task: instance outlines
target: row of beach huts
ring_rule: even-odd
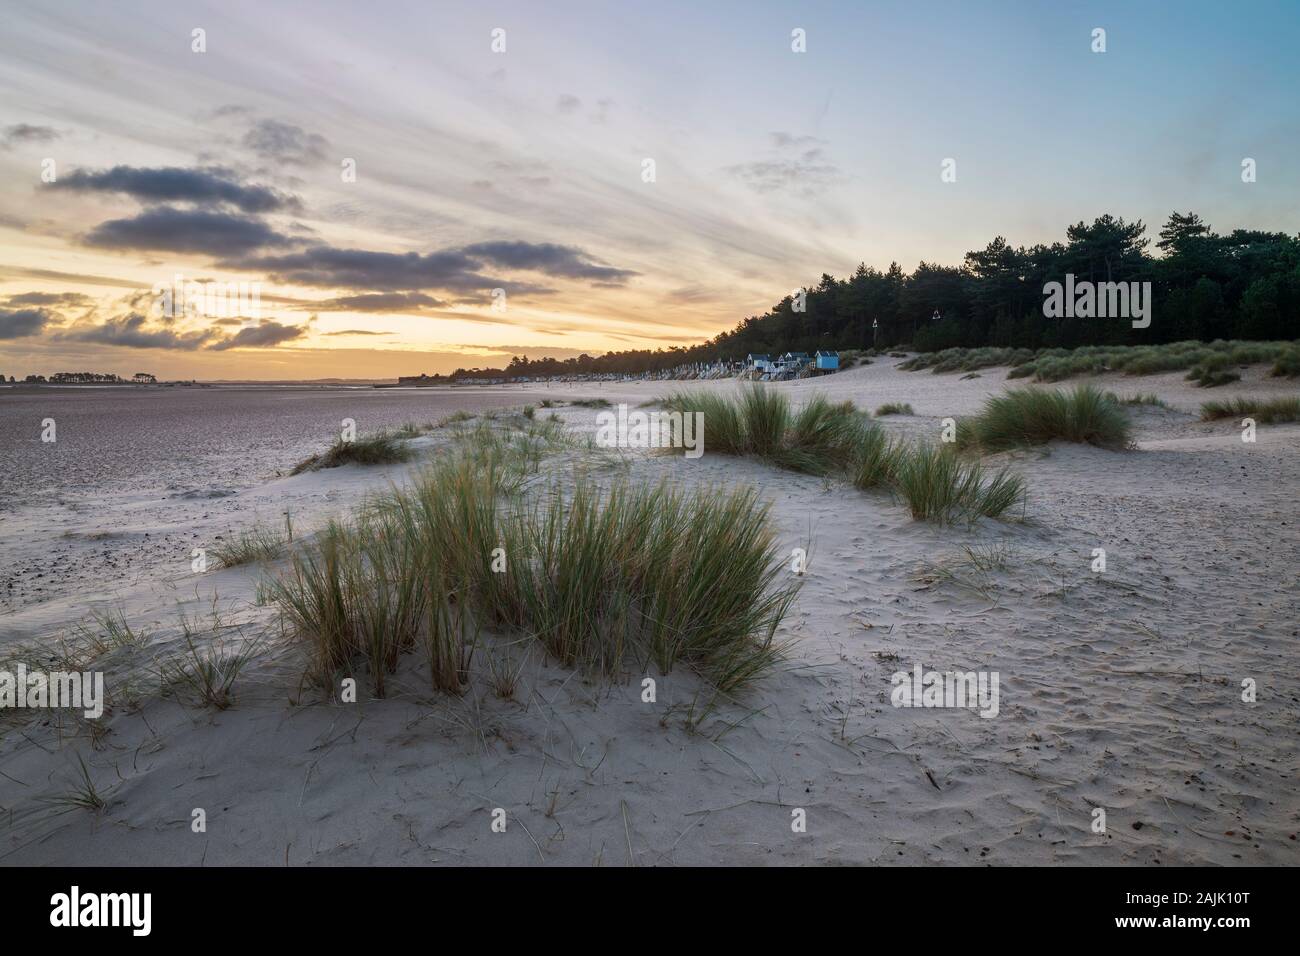
[[[774,357],[768,354],[751,353],[743,361],[692,362],[668,369],[635,373],[584,373],[548,376],[459,376],[453,384],[442,378],[424,375],[399,377],[398,387],[418,387],[439,384],[484,385],[535,382],[581,382],[655,380],[700,380],[736,377],[760,381],[777,381],[832,373],[840,369],[839,352],[832,350],[818,350],[813,355],[803,352],[789,352]]]

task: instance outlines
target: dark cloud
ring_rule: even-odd
[[[483,262],[497,267],[541,272],[549,276],[592,280],[604,283],[619,284],[639,274],[633,271],[615,268],[602,264],[579,248],[548,243],[536,244],[519,241],[493,241],[464,246],[459,251]]]
[[[148,328],[146,317],[138,312],[107,320],[101,325],[72,330],[59,337],[77,341],[125,347],[188,350],[197,350],[207,344],[218,334],[211,330],[184,333],[165,328]]]
[[[260,219],[217,211],[189,210],[163,206],[146,210],[132,218],[105,221],[85,236],[85,244],[105,248],[200,253],[216,256],[234,256],[246,254],[259,248],[288,245],[293,241],[277,232]]]
[[[4,127],[0,132],[0,145],[7,149],[21,143],[30,143],[49,142],[59,138],[60,133],[51,127],[21,123]]]
[[[311,303],[312,307],[335,311],[377,312],[406,311],[418,310],[422,308],[442,308],[448,306],[447,302],[419,292],[389,292],[356,295],[336,298],[320,303]]]
[[[318,162],[324,159],[329,145],[325,138],[317,134],[312,134],[295,125],[272,119],[264,119],[255,123],[246,134],[243,141],[245,145],[259,155],[267,159],[284,162]]]
[[[475,273],[476,261],[457,251],[422,254],[414,253],[393,253],[314,246],[293,253],[265,256],[250,256],[229,263],[232,267],[265,270],[279,281],[304,285],[393,291],[429,288],[448,288],[468,291],[502,286],[504,281]]]
[[[553,291],[543,286],[483,274],[484,267],[537,272],[553,277],[584,279],[603,285],[618,285],[639,273],[605,265],[578,248],[553,244],[535,244],[519,241],[495,241],[428,253],[393,253],[315,246],[284,254],[242,256],[225,262],[226,267],[265,271],[278,281],[303,285],[362,289],[390,292],[429,289],[443,289],[463,293],[505,288],[514,294],[541,294]]]
[[[270,347],[302,337],[306,333],[302,327],[284,325],[274,321],[263,319],[259,325],[242,328],[233,336],[209,346],[213,350],[226,350],[234,348],[257,347]]]
[[[267,187],[239,184],[231,171],[218,167],[194,168],[175,167],[143,168],[119,165],[102,171],[77,170],[57,181],[57,187],[76,190],[121,193],[148,203],[176,201],[209,204],[228,204],[248,213],[261,213],[285,209],[296,210],[301,207],[298,198]]]
[[[54,317],[47,309],[0,310],[0,340],[8,340],[35,335],[42,331]]]

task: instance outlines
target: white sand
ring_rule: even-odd
[[[1008,458],[1028,479],[1027,521],[942,529],[916,522],[891,498],[712,454],[694,462],[633,453],[632,474],[706,483],[754,482],[770,500],[783,548],[814,542],[804,588],[781,633],[792,645],[788,663],[693,734],[681,726],[699,683],[686,674],[659,675],[658,704],[641,703],[639,681],[604,689],[530,656],[516,701],[499,700],[481,683],[460,700],[428,694],[414,664],[390,699],[339,705],[301,688],[295,649],[278,638],[243,683],[236,707],[217,714],[144,693],[139,710],[117,707],[101,735],[60,736],[54,715],[0,740],[0,809],[13,815],[0,834],[0,861],[33,864],[533,864],[990,863],[1285,864],[1297,862],[1300,587],[1300,425],[1260,426],[1256,444],[1241,443],[1236,422],[1197,423],[1194,410],[1206,397],[1295,393],[1295,386],[1251,371],[1237,385],[1203,392],[1173,375],[1101,380],[1121,394],[1156,391],[1175,408],[1134,410],[1139,450],[1122,454],[1064,444]],[[242,568],[191,576],[182,570],[108,581],[7,617],[3,640],[43,638],[84,618],[94,598],[116,600],[131,621],[157,629],[146,659],[174,648],[178,607],[194,614],[214,601],[250,635],[275,617],[255,604],[256,573]],[[909,401],[917,414],[882,420],[903,433],[936,435],[941,417],[968,413],[1005,385],[1004,370],[984,370],[979,378],[898,372],[890,359],[823,379],[780,385],[798,398],[816,389],[872,409],[886,401]],[[288,506],[303,530],[412,468],[339,469],[274,481],[238,495],[212,522],[238,514],[272,520]],[[890,675],[918,663],[937,670],[994,670],[1000,674],[1000,716],[890,706]],[[37,801],[69,790],[80,754],[112,802],[104,812],[42,810]],[[681,383],[521,387],[520,402],[593,393],[632,404]],[[972,567],[962,547],[1006,546],[1006,568],[985,574]],[[596,412],[574,408],[560,411],[573,428],[592,430]],[[1107,550],[1108,573],[1090,571],[1093,548]],[[147,528],[147,515],[121,515],[122,530]],[[1091,832],[1094,807],[1107,810],[1107,833]],[[792,809],[806,810],[807,833],[791,832]],[[1257,703],[1240,700],[1244,678],[1258,683]],[[207,832],[191,832],[193,809],[206,810]],[[506,832],[492,833],[492,809],[506,810]],[[196,511],[196,534],[211,533]]]

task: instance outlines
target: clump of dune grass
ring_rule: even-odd
[[[853,455],[847,467],[847,476],[854,486],[862,490],[892,487],[901,463],[909,451],[908,445],[901,440],[890,438],[882,427],[869,424],[862,429]]]
[[[875,413],[876,417],[880,417],[899,414],[906,415],[915,415],[911,405],[907,403],[902,403],[892,402],[883,404],[877,408]]]
[[[1131,446],[1130,423],[1120,406],[1094,386],[1082,385],[1068,392],[1049,389],[1019,388],[988,398],[980,414],[958,423],[958,436],[962,447],[994,452],[1042,444],[1055,440],[1090,444],[1113,451]]]
[[[605,489],[583,479],[567,494],[555,486],[506,509],[501,471],[488,464],[460,459],[429,469],[413,486],[393,491],[370,504],[352,526],[335,525],[294,559],[293,569],[271,584],[271,593],[308,649],[312,677],[328,685],[364,665],[378,697],[404,654],[423,650],[434,689],[458,693],[468,680],[470,660],[485,628],[539,642],[554,658],[585,673],[616,680],[629,659],[654,661],[664,672],[681,665],[701,673],[721,694],[740,689],[766,671],[780,654],[773,637],[798,587],[777,582],[783,567],[764,508],[752,489],[691,494],[662,485],[648,487],[616,482]]]
[[[288,536],[275,529],[260,524],[210,545],[209,550],[220,567],[227,568],[252,563],[274,560],[282,555],[292,536],[291,525],[287,525]]]
[[[990,367],[1006,365],[1013,366],[1032,359],[1035,354],[1029,349],[983,347],[979,348],[952,348],[930,353],[921,353],[900,364],[899,369],[907,371],[918,371],[928,368],[935,373],[941,373],[958,371],[971,372]]]
[[[1156,375],[1161,372],[1181,372],[1206,366],[1203,373],[1197,371],[1196,380],[1207,384],[1219,384],[1231,380],[1228,365],[1249,365],[1287,362],[1287,357],[1300,352],[1296,342],[1246,342],[1217,340],[1212,342],[1170,342],[1164,345],[1116,346],[1084,346],[1077,349],[1041,349],[1035,352],[1020,349],[1003,364],[1011,365],[1007,378],[1030,378],[1042,382],[1056,382],[1082,375],[1099,375],[1103,372],[1122,372],[1126,375]],[[959,354],[958,367],[965,361],[967,352],[980,350],[950,350]],[[925,367],[938,363],[941,359],[919,357]]]
[[[1257,423],[1268,424],[1300,421],[1300,395],[1269,399],[1238,397],[1223,401],[1212,401],[1201,404],[1201,421],[1209,421],[1230,418],[1253,418]]]
[[[1126,396],[1122,396],[1112,391],[1105,392],[1107,398],[1118,405],[1134,407],[1149,406],[1167,409],[1171,406],[1154,393],[1137,393]]]
[[[678,392],[666,397],[661,404],[669,410],[684,414],[701,413],[705,424],[706,450],[724,454],[760,456],[782,467],[811,474],[823,475],[842,468],[851,460],[861,427],[862,417],[850,402],[834,403],[817,394],[797,410],[792,410],[788,398],[777,390],[754,384],[742,388],[736,398],[713,392]]]
[[[96,657],[121,647],[142,648],[150,643],[150,634],[146,629],[138,628],[129,623],[122,608],[115,611],[94,611],[91,616],[95,626],[78,625],[75,633]]]
[[[410,459],[412,453],[399,435],[389,432],[379,432],[374,435],[349,441],[339,440],[324,453],[312,456],[296,465],[289,473],[296,475],[306,471],[337,467],[347,464],[376,465],[402,462]]]
[[[923,444],[915,447],[900,462],[894,477],[895,487],[906,502],[914,519],[948,523],[959,520],[969,522],[981,517],[998,517],[1022,499],[1024,494],[1024,479],[1006,469],[988,475],[980,462],[963,460],[950,446]]]
[[[722,394],[711,392],[676,392],[666,397],[660,404],[671,412],[679,412],[685,415],[697,412],[702,415],[706,430],[706,450],[725,454],[741,456],[751,452],[747,431],[747,424],[740,403]]]
[[[94,814],[99,814],[108,808],[113,787],[106,791],[101,791],[94,782],[88,767],[81,755],[77,754],[77,778],[69,789],[60,794],[43,799],[41,803],[58,813],[84,809]]]
[[[1196,382],[1199,387],[1217,387],[1240,379],[1240,374],[1228,368],[1233,362],[1233,355],[1225,352],[1216,352],[1206,356],[1190,369],[1185,377],[1187,380]]]
[[[218,646],[200,648],[187,630],[185,637],[186,649],[174,658],[163,661],[159,666],[159,674],[163,685],[169,692],[190,695],[200,703],[217,710],[227,710],[234,702],[233,688],[241,673],[259,652],[257,644],[244,644],[234,649]]]
[[[753,489],[687,493],[664,484],[648,487],[616,483],[605,491],[581,482],[565,501],[538,502],[507,534],[523,537],[525,559],[513,571],[525,621],[555,658],[588,672],[615,675],[627,654],[651,659],[664,673],[683,665],[703,675],[722,693],[736,690],[763,674],[780,655],[773,637],[799,586],[776,581],[784,570],[766,514]]]
[[[1287,348],[1278,354],[1270,372],[1272,377],[1287,377],[1291,378],[1300,377],[1300,345]]]
[[[740,394],[739,406],[746,446],[750,453],[765,457],[772,456],[781,448],[791,419],[790,404],[785,395],[775,390],[758,385],[743,388]]]
[[[777,440],[775,450],[769,454],[779,466],[792,470],[817,475],[843,470],[853,457],[863,426],[861,417],[851,402],[833,403],[818,394],[805,403],[788,420],[784,435]]]
[[[542,421],[520,417],[506,418],[480,418],[473,426],[459,425],[454,427],[451,434],[458,455],[480,466],[489,466],[499,472],[509,491],[516,491],[527,478],[538,473],[542,462],[546,457],[573,445],[576,441],[555,416]]]
[[[817,475],[841,475],[862,490],[887,489],[899,492],[909,503],[917,519],[945,521],[1000,516],[1023,495],[1023,480],[1005,471],[989,475],[978,463],[935,462],[933,450],[889,437],[882,427],[870,421],[849,403],[834,403],[817,396],[797,411],[791,411],[787,398],[775,390],[756,385],[744,388],[737,399],[714,393],[675,393],[662,403],[672,411],[704,413],[707,451],[761,457],[778,466]],[[935,494],[945,496],[933,507],[923,501],[928,482]]]
[[[531,405],[525,405],[522,411],[524,417],[529,420],[533,420],[535,416],[536,410],[535,406]]]
[[[459,424],[474,419],[475,415],[465,410],[459,410],[443,418],[438,422],[436,427],[443,428]]]
[[[595,408],[606,408],[611,407],[611,403],[607,399],[599,397],[587,398],[570,400],[569,404],[576,407]]]

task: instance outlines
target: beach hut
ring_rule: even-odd
[[[765,353],[761,354],[750,353],[747,357],[746,364],[748,369],[763,371],[767,371],[771,369],[772,363],[769,355]]]
[[[815,367],[819,370],[828,371],[834,371],[839,369],[839,355],[837,351],[831,350],[819,350],[815,353],[814,360]]]
[[[804,352],[786,352],[781,359],[783,364],[788,368],[795,370],[810,363],[810,358],[808,354]]]

